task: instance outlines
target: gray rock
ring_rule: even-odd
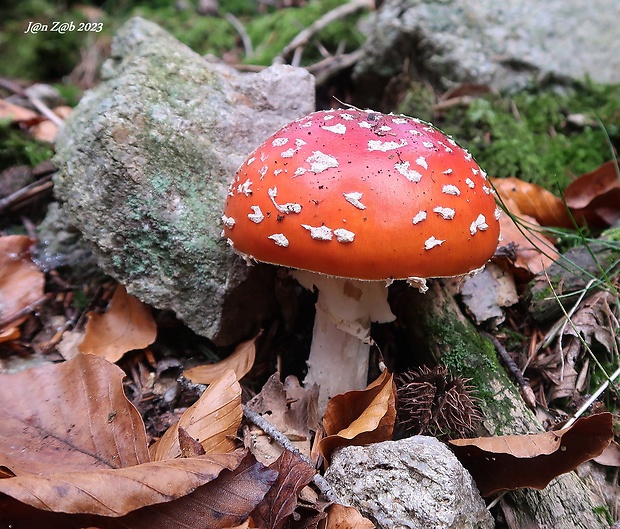
[[[325,476],[344,502],[355,507],[364,515],[376,523],[379,529],[419,528],[424,529],[481,529],[494,527],[494,523],[470,475],[446,446],[433,437],[416,436],[402,440],[384,442],[365,446],[353,446],[340,449],[334,455]]]
[[[220,343],[230,343],[251,332],[272,304],[270,272],[261,267],[249,269],[232,253],[221,238],[220,218],[228,185],[242,161],[260,143],[284,124],[314,110],[314,80],[305,70],[282,65],[271,67],[258,74],[241,74],[220,64],[210,64],[156,25],[136,17],[121,27],[113,42],[111,56],[102,69],[103,83],[86,93],[62,129],[56,143],[58,174],[53,182],[68,222],[78,228],[93,246],[101,267],[125,285],[130,293],[158,308],[171,309],[192,329]],[[253,282],[244,281],[250,272],[257,276]]]
[[[365,44],[366,56],[355,68],[361,83],[374,77],[388,78],[401,72],[406,59],[410,59],[411,69],[445,87],[460,83],[471,82],[487,84],[495,89],[519,89],[534,80],[583,80],[586,75],[601,83],[620,83],[620,57],[610,51],[620,47],[620,34],[617,30],[617,21],[620,16],[620,3],[614,0],[509,0],[499,2],[492,0],[387,0],[378,11],[369,39]]]

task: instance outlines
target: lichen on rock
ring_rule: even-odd
[[[230,343],[247,334],[271,306],[272,295],[255,289],[267,290],[269,280],[244,282],[251,270],[229,250],[221,236],[220,218],[227,187],[239,165],[253,148],[284,124],[314,110],[314,81],[305,70],[283,65],[271,67],[257,74],[241,74],[221,64],[209,63],[151,22],[134,17],[121,28],[113,41],[111,57],[102,67],[102,84],[87,92],[60,132],[56,145],[55,165],[60,169],[53,183],[68,224],[77,227],[92,246],[102,269],[127,287],[127,291],[157,308],[172,309],[191,329],[220,343]],[[227,316],[224,309],[231,294],[237,296],[250,295],[254,306],[251,314],[243,318]],[[266,274],[257,269],[251,273]]]

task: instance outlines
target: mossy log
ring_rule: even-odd
[[[463,315],[454,299],[440,281],[431,283],[429,293],[422,295],[412,289],[400,292],[396,305],[398,320],[403,323],[417,358],[423,358],[426,364],[445,365],[452,374],[470,378],[477,391],[483,416],[482,428],[489,435],[499,435],[533,433],[544,430],[532,412],[524,402],[497,359],[493,345],[479,334],[476,329]],[[554,479],[544,490],[523,489],[509,493],[501,501],[509,527],[533,529],[551,527],[555,529],[606,529],[610,526],[603,513],[608,512],[603,500],[587,487],[574,471]]]

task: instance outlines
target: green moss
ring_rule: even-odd
[[[132,11],[132,15],[140,16],[156,23],[168,31],[179,40],[198,53],[203,54],[213,54],[219,56],[232,49],[237,45],[238,34],[232,25],[223,17],[198,16],[192,9],[178,10],[168,2],[168,5],[157,8],[140,7]]]
[[[0,170],[17,165],[25,165],[34,166],[43,161],[51,158],[52,152],[50,144],[38,141],[31,137],[25,132],[15,128],[6,120],[0,120]]]
[[[302,7],[278,9],[271,14],[256,18],[248,22],[246,29],[254,45],[254,54],[245,61],[251,63],[268,65],[296,35],[326,13],[344,3],[342,0],[312,0]],[[357,30],[355,21],[360,15],[347,18],[330,24],[316,36],[316,40],[322,44],[328,51],[335,52],[341,42],[345,42],[345,52],[357,48],[363,42],[364,38],[361,32]],[[311,45],[304,51],[302,64],[309,64],[315,62],[321,58],[315,46]]]
[[[505,374],[504,369],[499,363],[493,346],[490,342],[479,335],[473,328],[454,318],[454,312],[447,307],[445,311],[437,312],[428,312],[423,315],[423,324],[425,332],[429,335],[436,344],[434,348],[441,351],[441,356],[439,360],[453,376],[460,376],[471,379],[470,383],[476,390],[476,396],[480,399],[482,408],[485,416],[500,417],[494,423],[501,424],[510,424],[513,416],[511,400],[504,397],[498,397],[498,389],[493,382],[500,380],[503,389],[508,387],[508,391],[516,391],[512,383]]]
[[[563,91],[535,88],[510,96],[491,94],[475,99],[470,105],[451,109],[443,116],[436,116],[435,123],[469,149],[484,169],[492,176],[500,177],[515,176],[527,181],[536,183],[554,191],[564,188],[574,177],[593,170],[612,157],[606,135],[617,149],[620,145],[620,85],[604,86],[587,82]],[[421,89],[417,86],[413,89],[414,95],[405,97],[397,111],[407,114],[420,114],[422,118],[432,112],[430,99],[425,107],[424,100],[417,96]]]
[[[610,511],[608,506],[604,505],[600,506],[597,506],[593,508],[594,513],[598,515],[600,518],[604,518],[609,524],[613,524],[615,520]]]
[[[88,22],[79,9],[66,10],[48,4],[45,8],[28,16],[22,11],[12,12],[12,17],[5,18],[0,30],[0,75],[13,78],[25,78],[38,81],[46,81],[58,79],[70,73],[80,59],[80,50],[89,46],[102,33],[80,32],[74,29],[63,32],[51,30],[54,22],[73,23],[75,28],[81,22]],[[30,23],[38,23],[47,27],[36,33],[27,32]],[[102,27],[106,29],[106,21]]]

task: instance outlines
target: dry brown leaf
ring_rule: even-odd
[[[327,518],[325,524],[324,529],[372,529],[376,527],[371,521],[361,515],[359,511],[353,507],[351,507],[339,504],[332,504],[329,508]]]
[[[617,224],[620,220],[620,178],[618,174],[615,160],[610,160],[593,171],[581,176],[568,185],[564,192],[564,196],[568,206],[575,211],[577,217],[583,215],[590,226],[611,226]]]
[[[395,401],[395,389],[392,375],[386,370],[372,383],[366,389],[359,391],[352,391],[333,397],[328,403],[323,422],[327,436],[320,441],[319,450],[327,462],[335,449],[343,446],[360,445],[385,441],[391,439],[396,416]]]
[[[249,409],[263,416],[281,432],[306,456],[310,455],[311,430],[316,431],[319,425],[317,415],[317,392],[315,388],[310,389],[301,387],[298,380],[292,376],[287,377],[284,384],[280,381],[280,375],[277,371],[271,376],[257,395],[246,404]],[[283,449],[255,425],[250,425],[250,431],[251,441],[246,444],[258,460],[266,464],[270,464],[279,457]]]
[[[15,105],[7,101],[0,99],[0,119],[9,119],[14,122],[29,122],[38,120],[41,117],[37,113],[29,109]]]
[[[510,177],[506,178],[491,178],[490,180],[498,194],[509,210],[515,213],[510,205],[516,205],[521,214],[534,218],[542,226],[550,226],[571,228],[574,226],[566,207],[562,200],[543,188],[535,184],[525,182],[517,178]]]
[[[208,388],[194,404],[184,412],[178,423],[167,430],[160,440],[151,447],[151,455],[153,460],[158,461],[176,458],[181,456],[181,449],[179,441],[179,427],[183,428],[190,436],[200,442],[206,453],[228,453],[236,448],[235,436],[242,420],[241,388],[233,371],[229,370],[223,373],[218,380],[211,384]]]
[[[78,347],[82,353],[88,353],[100,356],[111,362],[117,362],[126,352],[137,349],[141,349],[151,344],[155,339],[157,330],[150,307],[128,294],[123,286],[119,285],[116,289],[106,312],[102,314],[90,313],[83,340]]]
[[[275,472],[258,463],[248,454],[231,470],[223,469],[215,479],[201,486],[184,496],[165,503],[156,504],[140,508],[120,517],[105,517],[96,515],[68,514],[38,510],[0,495],[0,526],[21,529],[66,529],[70,527],[90,527],[102,529],[185,529],[189,527],[215,529],[225,529],[242,522],[262,499],[277,476]],[[177,460],[177,462],[188,462],[192,459]],[[167,476],[163,474],[160,479],[165,480]],[[231,458],[232,454],[228,454],[224,457]]]
[[[196,384],[209,384],[221,377],[224,372],[228,370],[232,370],[236,373],[237,380],[241,380],[251,369],[254,363],[256,351],[256,341],[260,335],[260,332],[257,336],[250,340],[240,343],[236,348],[234,352],[225,359],[215,364],[201,365],[184,371],[182,375]]]
[[[515,263],[515,271],[526,274],[525,279],[529,279],[531,275],[535,275],[552,264],[560,256],[552,241],[540,233],[536,233],[524,226],[517,226],[514,221],[506,212],[502,211],[499,218],[502,240],[500,246],[515,245],[517,255]],[[516,211],[511,212],[517,215],[523,220],[533,226],[537,226],[538,224],[535,219],[526,216]]]
[[[269,468],[278,472],[278,478],[252,515],[253,520],[260,529],[281,529],[287,519],[293,512],[297,505],[297,499],[300,492],[313,478],[316,473],[315,469],[305,462],[297,455],[285,449],[280,456]]]
[[[58,130],[58,126],[50,120],[44,120],[31,127],[29,131],[33,138],[39,141],[51,143],[55,141]]]
[[[27,237],[14,235],[10,236],[0,237],[0,320],[6,320],[42,297],[44,293],[44,275],[32,261],[29,249],[33,241]],[[12,327],[20,322],[12,322]],[[0,331],[7,331],[6,327]]]
[[[73,108],[69,106],[65,105],[61,105],[61,106],[54,107],[53,110],[54,114],[55,114],[62,119],[66,119],[73,110]]]
[[[497,492],[525,487],[542,489],[554,478],[564,473],[572,471],[580,464],[600,455],[613,439],[613,422],[611,413],[602,413],[579,419],[569,428],[537,434],[489,437],[448,441],[456,455],[472,475],[481,493],[485,497]]]
[[[118,517],[145,506],[175,500],[218,478],[224,469],[235,470],[246,456],[244,451],[150,462],[144,425],[139,414],[125,396],[122,383],[124,374],[118,367],[99,357],[81,354],[62,364],[42,366],[11,375],[0,375],[0,422],[3,426],[0,442],[0,466],[16,476],[0,478],[0,500],[4,494],[19,502],[42,510]],[[210,504],[217,511],[217,503],[214,499]],[[225,504],[227,498],[220,498],[217,502]]]
[[[200,487],[193,492],[172,502],[155,505],[136,511],[116,520],[112,519],[103,529],[185,529],[189,528],[222,529],[241,524],[262,500],[279,475],[273,470],[265,467],[248,454],[237,467],[231,470],[223,470],[216,479]]]
[[[601,465],[613,467],[620,467],[620,445],[616,441],[612,441],[608,447],[598,456],[592,460]]]
[[[119,468],[149,462],[145,429],[138,412],[125,396],[122,387],[123,372],[112,364],[92,355],[80,355],[70,361],[55,365],[46,365],[10,375],[0,375],[0,421],[2,428],[0,439],[0,465],[8,468],[16,474],[30,473],[47,475],[56,472]]]

